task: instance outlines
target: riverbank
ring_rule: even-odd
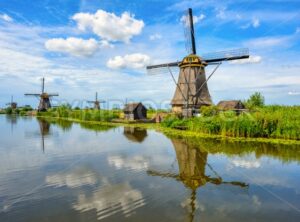
[[[232,111],[219,111],[216,107],[212,106],[201,110],[201,117],[183,119],[171,114],[166,114],[163,121],[159,124],[149,123],[145,124],[122,121],[115,123],[115,120],[124,118],[121,110],[110,110],[72,109],[66,106],[62,106],[45,112],[39,112],[37,115],[41,117],[66,119],[79,122],[89,122],[94,124],[119,125],[128,125],[146,128],[153,128],[162,131],[166,134],[170,134],[185,137],[194,137],[237,140],[240,141],[262,141],[276,143],[300,143],[300,106],[273,106],[255,107],[247,112],[244,112],[239,115]],[[151,120],[156,114],[156,112],[150,111],[148,116]]]
[[[97,125],[100,127],[117,127],[121,126],[130,127],[137,127],[145,129],[152,129],[162,133],[168,136],[180,138],[185,139],[183,138],[189,139],[193,138],[194,139],[212,139],[220,141],[239,142],[255,142],[273,144],[300,145],[300,141],[298,140],[266,138],[253,138],[237,137],[233,137],[221,135],[208,134],[187,130],[180,130],[166,127],[162,124],[156,123],[129,123],[131,122],[125,123],[119,123],[104,121],[92,121],[82,120],[71,118],[61,117],[41,116],[37,117],[48,120],[62,120],[76,123],[80,124],[91,125]]]

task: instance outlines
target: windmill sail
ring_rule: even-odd
[[[173,98],[171,102],[172,106],[172,111],[176,113],[181,114],[185,117],[191,117],[193,114],[198,112],[200,107],[203,106],[211,105],[212,103],[211,97],[208,89],[207,82],[220,65],[222,61],[236,60],[249,58],[249,49],[238,49],[206,54],[200,57],[196,55],[195,34],[194,29],[192,9],[188,9],[186,14],[182,18],[181,20],[184,24],[186,47],[189,55],[183,58],[182,62],[174,62],[147,66],[147,73],[151,75],[161,73],[169,72],[175,82],[176,88]],[[208,65],[217,65],[214,71],[206,79],[205,68]],[[179,72],[178,81],[175,80],[171,69],[178,66],[180,70]]]
[[[40,97],[40,103],[39,101],[38,111],[45,111],[50,108],[51,108],[50,98],[59,95],[56,93],[52,93],[50,94],[45,92],[45,78],[42,78],[41,81],[41,93],[26,93],[23,95],[28,96],[33,96]]]

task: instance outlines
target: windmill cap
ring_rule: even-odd
[[[183,68],[186,67],[192,67],[190,66],[197,67],[205,67],[207,64],[201,57],[194,54],[191,54],[183,58],[182,62],[179,65],[179,67]]]

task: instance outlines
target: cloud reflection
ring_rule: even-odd
[[[79,195],[77,203],[73,205],[74,209],[79,210],[77,211],[83,212],[88,211],[94,209],[97,211],[97,219],[100,220],[120,212],[126,217],[128,217],[134,213],[136,209],[141,207],[145,205],[145,202],[142,193],[138,190],[132,188],[130,184],[127,182],[122,184],[110,185],[106,186],[95,192],[91,196],[84,194]]]

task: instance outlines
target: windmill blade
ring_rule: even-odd
[[[174,73],[179,73],[179,67],[174,67],[174,66],[172,67],[165,67],[153,69],[147,70],[147,75],[152,75],[150,76],[159,75],[165,75],[165,74],[169,75],[170,71],[170,70]]]
[[[151,176],[155,176],[164,177],[178,179],[180,176],[177,174],[166,172],[161,172],[153,170],[147,170],[147,174]]]
[[[40,96],[42,94],[34,93],[26,93],[23,95],[28,96]]]
[[[147,74],[150,75],[164,74],[169,73],[169,68],[178,68],[178,66],[180,62],[171,62],[173,63],[168,63],[156,65],[151,65],[146,67],[147,71]]]
[[[147,70],[159,68],[169,67],[178,66],[180,62],[171,62],[173,63],[168,63],[156,65],[151,65],[146,67]]]
[[[185,46],[187,54],[191,54],[192,52],[192,46],[191,33],[190,35],[191,31],[191,30],[189,18],[189,14],[188,9],[185,14],[182,17],[181,22],[183,22],[184,33],[185,41]]]
[[[193,17],[193,13],[191,8],[189,8],[183,16],[181,20],[183,22],[184,28],[185,44],[186,50],[188,54],[196,54],[195,37],[194,26]]]
[[[59,95],[58,93],[52,93],[47,95],[50,97],[56,96],[60,96]]]
[[[208,64],[217,62],[234,60],[243,59],[249,58],[249,49],[247,48],[240,48],[242,49],[237,49],[225,51],[216,52],[212,53],[204,54],[202,57]]]

